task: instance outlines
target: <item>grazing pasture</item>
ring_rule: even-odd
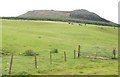
[[[117,59],[110,59],[113,57],[112,54],[112,50],[114,47],[118,50],[118,30],[117,28],[115,29],[112,27],[88,24],[84,25],[85,24],[79,23],[83,25],[81,27],[77,22],[72,25],[67,22],[61,22],[41,21],[33,21],[13,20],[2,20],[2,55],[3,53],[2,62],[2,67],[3,67],[2,71],[3,75],[7,75],[9,71],[9,67],[11,55],[12,52],[14,54],[13,58],[12,73],[10,74],[17,75],[113,75],[117,75],[118,73],[118,63]],[[36,59],[37,57],[37,68],[35,68],[34,59],[35,59],[34,54],[36,55],[37,53]],[[78,45],[80,45],[80,57],[78,58],[77,59]],[[91,58],[92,56],[97,57],[102,57],[103,59],[99,59]],[[52,57],[52,63],[50,63],[50,51],[52,51],[51,55]],[[28,55],[34,55],[32,56],[26,56],[26,53],[31,53]],[[106,60],[103,58],[108,58],[108,60]],[[32,51],[30,52],[25,52],[27,51]],[[89,56],[90,58],[86,57]],[[76,52],[73,51],[75,50]]]

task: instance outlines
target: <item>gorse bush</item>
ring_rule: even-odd
[[[58,49],[55,48],[50,50],[52,51],[50,52],[54,53],[58,53]]]
[[[25,56],[31,56],[40,55],[32,50],[27,50],[22,54]]]

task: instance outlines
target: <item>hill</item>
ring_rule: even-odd
[[[20,17],[36,17],[34,18],[38,17],[36,18],[41,17],[54,18],[63,18],[61,17],[65,18],[63,17],[68,18],[70,14],[70,12],[68,11],[61,11],[47,10],[32,10],[34,11],[29,11],[26,13],[19,16]]]
[[[20,15],[16,17],[2,17],[2,19],[18,19],[22,20],[20,19],[25,20],[40,20],[55,21],[70,22],[83,23],[88,24],[92,24],[106,26],[116,26],[117,28],[118,24],[114,23],[103,18],[98,15],[97,14],[84,9],[77,9],[79,10],[67,11],[62,11],[48,10],[37,10],[29,11],[24,14]]]
[[[98,15],[92,12],[90,12],[84,9],[77,9],[79,10],[69,11],[62,11],[48,10],[37,10],[29,11],[26,13],[19,16],[20,17],[28,17],[39,18],[43,17],[48,18],[62,18],[66,19],[70,18],[73,19],[88,20],[98,21],[107,22],[111,22],[107,20],[102,18]]]
[[[86,20],[100,21],[105,22],[111,22],[107,20],[103,18],[102,18],[98,15],[92,12],[87,11],[87,10],[82,9],[80,10],[75,10],[70,13],[70,17],[75,18]]]

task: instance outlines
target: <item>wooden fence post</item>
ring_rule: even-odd
[[[52,52],[50,50],[50,64],[52,64]]]
[[[76,57],[76,51],[74,49],[74,60]]]
[[[78,45],[78,59],[80,56],[80,45]]]
[[[37,68],[37,56],[35,54],[35,68]]]
[[[9,70],[9,74],[11,74],[12,70],[12,66],[13,60],[13,52],[11,55],[11,58]]]
[[[64,61],[66,62],[67,61],[66,56],[66,52],[64,52]]]

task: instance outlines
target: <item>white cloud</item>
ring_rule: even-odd
[[[49,10],[53,9],[54,10],[69,10],[82,9],[86,9],[88,10],[96,13],[102,17],[117,23],[118,21],[118,1],[120,0],[1,0],[0,3],[1,3],[0,6],[1,11],[0,12],[0,16],[17,16],[26,12],[30,10],[42,10],[44,9]]]

